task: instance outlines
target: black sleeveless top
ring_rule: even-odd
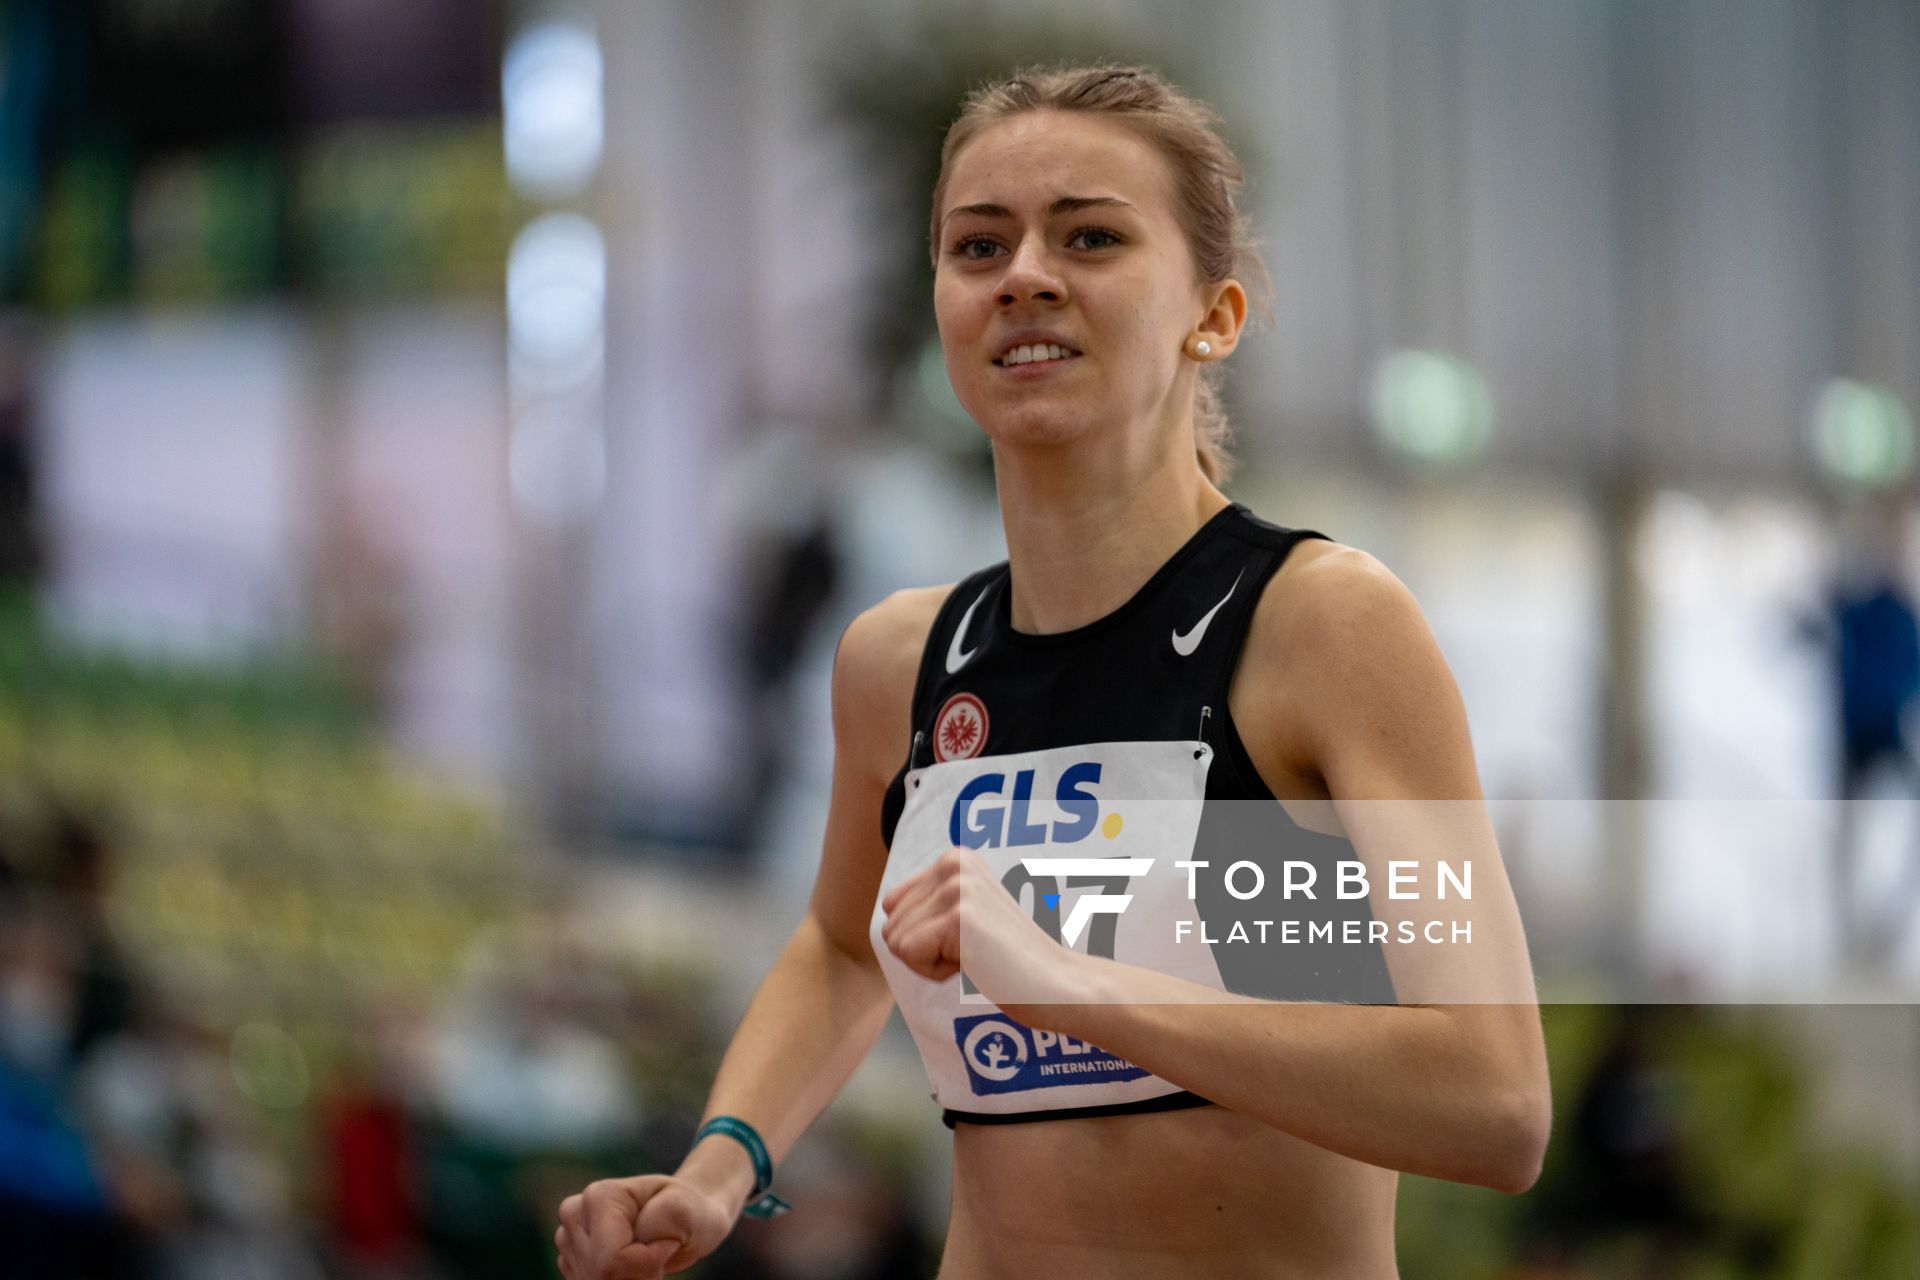
[[[963,578],[943,603],[927,638],[912,698],[912,748],[883,797],[882,834],[890,849],[904,806],[907,771],[958,755],[1002,755],[1090,743],[1199,739],[1214,749],[1193,857],[1211,864],[1196,874],[1194,905],[1210,936],[1225,938],[1236,922],[1275,914],[1272,902],[1238,900],[1225,890],[1225,869],[1236,860],[1253,860],[1268,868],[1267,884],[1279,885],[1278,863],[1291,858],[1314,863],[1319,886],[1335,883],[1335,862],[1356,857],[1348,840],[1306,830],[1292,821],[1259,774],[1234,725],[1227,696],[1256,606],[1268,582],[1299,542],[1325,534],[1273,525],[1234,502],[1208,519],[1127,602],[1102,618],[1066,632],[1042,635],[1017,632],[1009,622],[1010,567],[1006,560]],[[1213,945],[1212,953],[1229,991],[1270,1000],[1394,1003],[1393,988],[1379,944],[1330,941],[1277,945]],[[1203,1105],[1209,1100],[1183,1091],[1144,1102],[1007,1115],[944,1111],[945,1121],[1002,1122]],[[1317,902],[1288,901],[1286,915],[1332,923],[1338,940],[1344,919],[1358,920],[1361,938],[1372,915],[1366,898],[1340,900],[1323,893]],[[991,715],[952,717],[950,704],[974,694]],[[965,736],[984,727],[984,745]]]

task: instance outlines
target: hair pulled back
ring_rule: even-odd
[[[1248,224],[1236,201],[1246,179],[1241,165],[1218,131],[1222,121],[1213,109],[1144,65],[1056,65],[1022,67],[1003,79],[979,86],[968,94],[944,139],[934,191],[930,247],[937,265],[940,243],[939,225],[948,175],[956,155],[987,127],[1024,113],[1043,109],[1106,115],[1136,132],[1165,158],[1173,175],[1177,214],[1200,279],[1209,285],[1238,278],[1257,299],[1263,297],[1266,274]],[[1200,366],[1195,405],[1195,442],[1198,463],[1211,483],[1224,483],[1234,463],[1226,448],[1232,432],[1219,398],[1225,363],[1216,360]]]

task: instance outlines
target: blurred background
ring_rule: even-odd
[[[672,1169],[687,1145],[725,1038],[803,908],[819,853],[831,755],[827,676],[846,621],[894,588],[948,581],[1005,555],[983,439],[954,402],[934,340],[923,235],[940,137],[970,81],[1051,57],[1143,58],[1217,106],[1244,161],[1275,287],[1273,324],[1243,345],[1228,386],[1241,464],[1229,492],[1274,522],[1314,527],[1379,556],[1418,594],[1460,681],[1516,889],[1556,945],[1540,948],[1558,1125],[1542,1184],[1523,1198],[1404,1177],[1399,1228],[1406,1277],[1911,1277],[1920,1273],[1920,770],[1908,745],[1916,687],[1914,409],[1920,402],[1920,3],[1876,0],[1030,0],[1022,4],[747,0],[0,0],[0,1275],[28,1280],[549,1276],[556,1203],[595,1176]],[[949,1143],[900,1022],[780,1172],[794,1215],[744,1226],[696,1276],[929,1277],[945,1223]]]

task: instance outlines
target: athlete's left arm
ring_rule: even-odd
[[[1370,555],[1333,547],[1300,566],[1288,585],[1283,621],[1242,657],[1274,674],[1253,686],[1268,701],[1244,728],[1290,723],[1300,726],[1340,821],[1367,870],[1373,916],[1397,929],[1401,919],[1470,918],[1472,943],[1384,943],[1399,1003],[1394,1006],[1279,1003],[1217,993],[1136,967],[1075,954],[1073,974],[1092,1002],[1011,1010],[1123,1057],[1189,1090],[1340,1154],[1380,1166],[1519,1193],[1536,1181],[1552,1121],[1547,1066],[1526,943],[1480,792],[1463,704],[1445,661],[1411,593]],[[1437,860],[1471,864],[1471,902],[1436,902]],[[1413,860],[1418,901],[1388,897],[1389,860]]]

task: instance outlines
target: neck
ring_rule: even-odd
[[[1010,619],[1015,630],[1031,634],[1055,634],[1094,622],[1125,603],[1228,500],[1200,471],[1189,448],[1139,474],[1124,478],[1072,472],[1064,451],[1012,450],[996,447],[995,471],[1011,571]]]

